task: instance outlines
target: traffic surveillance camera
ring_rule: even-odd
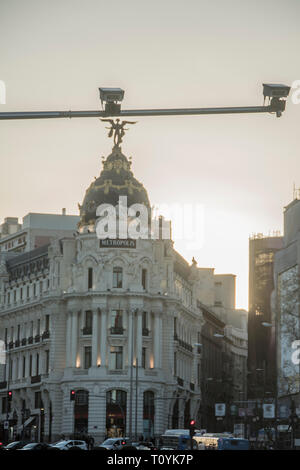
[[[265,97],[274,98],[285,98],[289,95],[290,89],[290,87],[282,84],[263,84],[263,94],[265,99]]]
[[[99,88],[100,98],[102,106],[104,101],[105,105],[105,112],[107,116],[116,116],[120,115],[121,107],[119,103],[123,100],[124,96],[124,90],[123,90],[119,88]]]
[[[270,103],[271,112],[275,112],[277,117],[280,117],[285,109],[286,101],[282,99],[288,96],[290,91],[290,87],[282,84],[263,84],[263,90],[264,100],[269,97]]]
[[[111,103],[112,102],[117,103],[115,102],[120,102],[123,100],[124,96],[124,90],[123,90],[119,88],[103,88],[99,87],[100,98],[101,102]]]

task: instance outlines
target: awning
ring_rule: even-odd
[[[32,424],[32,423],[36,418],[36,416],[32,416],[30,417],[24,422],[25,423],[19,426],[19,431],[22,431],[26,427],[31,424]]]

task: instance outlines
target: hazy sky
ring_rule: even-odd
[[[300,77],[300,2],[296,0],[159,0],[116,0],[112,2],[97,0],[0,0],[0,79],[5,81],[7,90],[6,105],[0,105],[0,111],[99,109],[98,86],[122,87],[125,91],[123,109],[167,107],[237,106],[262,104],[262,82],[291,84]],[[123,148],[124,153],[133,157],[133,173],[146,187],[152,204],[181,202],[204,205],[204,246],[190,251],[182,241],[174,246],[190,261],[194,255],[200,267],[215,267],[217,273],[233,273],[237,275],[237,306],[248,308],[248,238],[251,233],[282,229],[282,208],[292,200],[293,183],[300,187],[299,139],[300,105],[294,105],[289,97],[286,111],[280,119],[268,114],[251,115],[138,118],[139,123],[132,127],[126,136]],[[109,153],[112,143],[107,137],[107,131],[97,118],[0,122],[0,222],[7,216],[23,217],[28,211],[59,213],[64,206],[69,214],[78,214],[77,203],[82,202],[86,188],[101,169],[101,157]]]

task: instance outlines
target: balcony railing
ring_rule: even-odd
[[[15,342],[15,347],[19,347],[20,345],[20,341],[18,338]]]
[[[193,347],[189,344],[180,339],[178,339],[178,342],[180,346],[187,350],[191,352],[193,351]]]
[[[9,349],[12,349],[14,346],[14,342],[12,341],[10,341],[8,347],[9,345]]]
[[[32,376],[31,379],[31,384],[35,384],[41,382],[41,375],[39,374],[40,375]]]
[[[149,336],[149,329],[147,328],[142,328],[142,336]]]
[[[110,329],[110,333],[113,335],[122,335],[124,331],[124,328],[122,327],[111,327]]]
[[[28,344],[33,344],[33,336],[30,336],[28,339]]]
[[[36,343],[40,342],[40,336],[38,333],[35,337],[35,341]]]
[[[178,385],[183,387],[184,386],[184,382],[183,379],[182,379],[179,377],[177,377],[177,381]]]
[[[50,337],[50,332],[49,330],[45,330],[42,335],[42,340],[49,339]]]
[[[23,338],[21,341],[22,346],[25,346],[27,342],[26,338]]]
[[[82,334],[85,335],[91,335],[92,333],[92,327],[90,326],[85,326],[82,330]]]
[[[6,388],[7,386],[7,382],[6,381],[2,381],[1,383],[0,381],[0,388],[1,390]]]
[[[194,383],[190,383],[190,388],[193,392],[195,388],[195,384]]]

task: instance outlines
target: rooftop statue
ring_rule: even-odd
[[[108,122],[111,124],[111,128],[107,127],[107,129],[109,129],[108,137],[112,137],[113,136],[115,146],[120,146],[121,143],[126,130],[129,130],[123,127],[127,124],[134,124],[137,122],[125,121],[121,121],[117,118],[115,122],[113,119],[102,119],[100,120],[104,122]]]

